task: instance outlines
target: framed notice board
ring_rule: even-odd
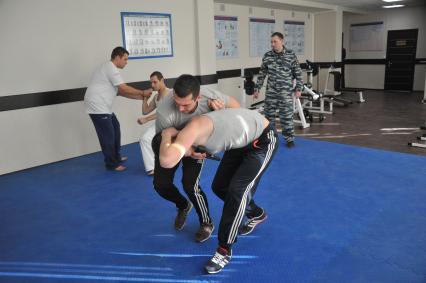
[[[151,13],[121,12],[121,19],[122,31],[123,45],[129,52],[129,59],[136,59],[160,57],[173,57],[172,31],[171,14]]]
[[[350,25],[350,51],[380,51],[384,50],[385,36],[385,29],[383,21],[379,22],[359,23]]]

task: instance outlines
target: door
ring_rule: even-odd
[[[416,53],[418,29],[411,29],[407,30],[398,30],[388,31],[385,74],[385,90],[407,91],[410,92],[413,90],[413,86],[415,66]]]

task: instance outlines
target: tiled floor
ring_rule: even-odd
[[[315,118],[310,128],[302,129],[296,126],[296,134],[301,137],[330,141],[338,143],[355,145],[379,149],[422,155],[426,155],[426,149],[420,148],[416,148],[408,146],[408,142],[417,142],[416,137],[426,132],[419,129],[420,126],[425,126],[426,118],[426,104],[421,103],[423,96],[422,92],[405,93],[397,92],[371,91],[365,91],[364,94],[365,103],[354,103],[346,107],[334,107],[335,115],[326,115],[326,119],[320,122]],[[353,95],[345,95],[346,98],[356,99],[357,97]]]

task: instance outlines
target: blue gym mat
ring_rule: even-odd
[[[193,209],[184,229],[178,233],[173,227],[176,210],[174,206],[160,198],[152,188],[152,177],[145,176],[138,144],[123,146],[123,154],[129,156],[126,172],[107,172],[103,167],[101,152],[6,175],[0,177],[0,282],[283,282],[420,282],[426,282],[426,161],[425,157],[304,139],[298,139],[295,148],[287,149],[281,139],[279,151],[263,178],[255,196],[257,203],[265,208],[269,219],[248,236],[238,238],[230,264],[218,275],[206,275],[203,270],[204,263],[213,255],[217,245],[217,227],[212,238],[201,244],[194,242],[194,234],[198,228],[198,220]],[[211,192],[210,185],[218,162],[208,160],[203,172],[201,184],[208,197],[212,217],[218,226],[223,203]],[[180,169],[175,179],[180,188]]]

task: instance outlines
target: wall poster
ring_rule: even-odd
[[[275,32],[275,19],[266,19],[250,18],[249,23],[249,37],[250,57],[262,57],[267,51],[271,50],[271,46],[270,42],[272,33]]]
[[[216,58],[220,59],[233,58],[238,58],[238,17],[222,16],[215,16],[215,26]]]
[[[159,57],[173,57],[172,32],[171,14],[149,13],[125,12],[121,12],[121,22],[122,26],[123,46],[130,52],[129,59],[135,59]]]
[[[350,51],[380,51],[384,50],[385,34],[385,30],[383,22],[369,22],[371,23],[366,23],[350,24]]]
[[[305,40],[304,33],[304,22],[292,21],[284,21],[284,43],[286,48],[291,50],[297,55],[304,55],[304,44]]]

